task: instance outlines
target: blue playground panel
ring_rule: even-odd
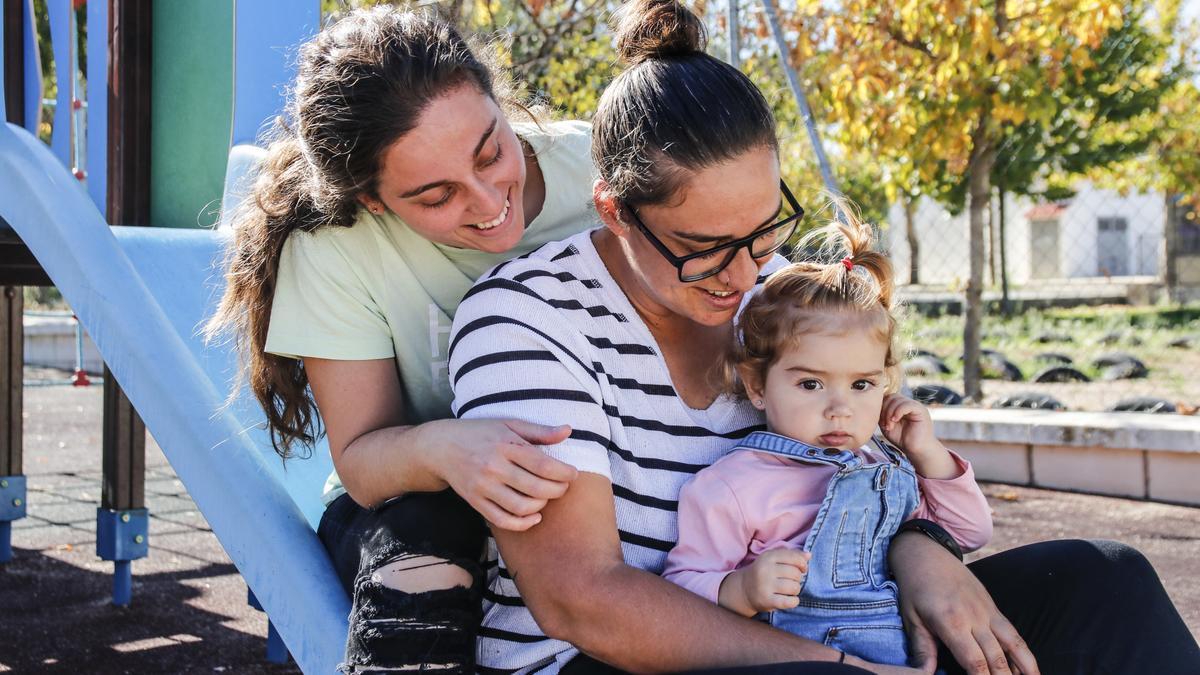
[[[22,475],[15,476],[0,476],[0,562],[6,562],[12,559],[11,536],[11,522],[25,517],[27,513],[26,492],[26,477]]]
[[[109,227],[79,184],[46,147],[22,128],[6,124],[0,131],[0,216],[14,228],[70,303],[123,388],[302,669],[308,672],[333,672],[342,655],[350,603],[314,530],[323,508],[318,495],[331,465],[326,447],[316,449],[312,459],[282,464],[269,445],[261,414],[253,400],[243,396],[225,405],[236,358],[226,345],[206,346],[198,330],[214,307],[221,290],[222,236],[212,231]]]
[[[282,463],[271,448],[260,408],[247,394],[228,402],[237,362],[228,344],[206,345],[199,331],[221,294],[225,236],[214,231],[109,227],[100,212],[105,192],[103,133],[88,134],[86,184],[68,169],[72,144],[63,115],[74,108],[62,67],[51,148],[39,142],[28,130],[36,128],[41,96],[40,68],[29,20],[25,40],[26,128],[0,124],[0,217],[15,230],[74,309],[110,368],[249,586],[256,605],[269,615],[268,659],[282,663],[290,653],[305,672],[333,672],[342,656],[350,604],[314,531],[323,509],[319,496],[332,464],[323,443],[309,459]],[[262,0],[236,2],[236,22],[255,29],[237,32],[235,117],[232,141],[253,144],[264,122],[279,111],[283,84],[290,80],[294,51],[277,45],[297,45],[319,27],[318,4]],[[129,603],[129,561],[147,555],[148,515],[144,509],[121,511],[97,509],[97,553],[115,563],[114,602]],[[0,563],[11,555],[10,522],[25,515],[24,476],[0,476]],[[57,63],[72,63],[69,1],[49,0]],[[102,55],[107,34],[104,2],[88,3],[89,50]],[[233,154],[231,179],[250,173],[261,150],[244,144]],[[105,129],[105,87],[91,87],[99,93],[86,110],[89,126]],[[105,58],[90,58],[89,80],[103,82]]]

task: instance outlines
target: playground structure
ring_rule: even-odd
[[[271,449],[255,404],[243,397],[226,406],[236,360],[227,345],[207,346],[198,331],[221,291],[222,236],[216,231],[137,227],[150,224],[147,161],[151,129],[144,111],[149,88],[149,2],[87,2],[88,96],[81,96],[74,68],[58,67],[53,133],[48,146],[37,140],[41,79],[31,0],[4,0],[4,107],[9,123],[0,129],[0,217],[3,221],[0,273],[5,328],[1,334],[0,419],[0,560],[11,556],[11,522],[25,514],[26,496],[21,454],[22,298],[19,285],[56,285],[74,309],[106,361],[102,501],[97,513],[97,554],[114,562],[114,603],[131,601],[130,561],[146,555],[149,536],[143,489],[145,427],[153,433],[250,588],[252,601],[269,613],[272,635],[280,635],[298,664],[307,672],[332,672],[341,656],[349,603],[313,530],[322,509],[317,495],[330,467],[327,451],[319,447],[312,460],[281,464]],[[279,112],[281,87],[290,79],[281,45],[295,45],[317,29],[318,3],[240,2],[235,9],[237,25],[256,27],[236,34],[234,144],[252,142],[262,124]],[[74,4],[68,0],[47,2],[56,64],[78,64]],[[276,660],[287,656],[277,639],[267,653]],[[71,117],[84,121],[92,133],[82,139]],[[253,151],[234,149],[233,157],[253,157]]]
[[[63,378],[24,379],[24,386],[29,387],[69,385],[79,387],[86,387],[95,384],[103,384],[103,378],[97,378],[89,375],[87,359],[85,355],[87,342],[82,326],[72,311],[51,311],[25,310],[23,314],[25,338],[25,363],[30,364],[64,368],[59,351],[61,333],[55,329],[60,327],[63,320],[68,321],[71,326],[73,359],[70,367],[71,377]],[[45,325],[50,330],[42,331],[42,350],[36,349],[39,343],[30,339],[31,321],[47,321],[52,323]],[[29,349],[32,341],[35,349]],[[35,332],[35,339],[40,336]],[[98,367],[93,366],[93,373]]]

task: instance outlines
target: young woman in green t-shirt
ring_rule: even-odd
[[[504,114],[504,88],[451,25],[422,14],[380,8],[353,12],[303,46],[288,118],[271,144],[249,205],[239,214],[225,295],[209,330],[229,329],[239,342],[250,387],[266,412],[275,450],[286,459],[297,445],[312,446],[324,425],[334,465],[345,493],[330,502],[318,530],[354,603],[346,664],[358,669],[431,665],[466,670],[472,669],[483,577],[480,560],[488,520],[493,527],[522,531],[536,524],[547,501],[564,494],[577,472],[534,447],[564,440],[570,430],[512,421],[451,420],[443,344],[458,301],[478,275],[493,264],[594,225],[587,126],[533,125],[519,137]],[[387,279],[403,279],[410,285],[390,299]],[[419,349],[428,316],[429,346]],[[414,389],[408,383],[438,379],[443,381]]]

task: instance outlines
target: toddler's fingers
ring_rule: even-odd
[[[783,566],[783,570],[791,570],[792,572],[788,574],[788,578],[795,578],[795,574],[807,570],[808,562],[812,555],[807,552],[791,549],[778,549],[773,555],[773,562]]]
[[[885,404],[881,412],[881,418],[880,423],[884,430],[890,430],[891,426],[898,420],[895,415],[896,407],[896,403],[895,399],[889,399]]]
[[[777,579],[773,589],[775,594],[787,596],[796,596],[800,593],[802,585],[800,580],[788,579]]]
[[[909,409],[910,400],[898,397],[890,402],[890,409],[891,415],[895,420],[903,417],[908,413]]]
[[[799,604],[799,598],[797,594],[790,594],[786,595],[778,594],[774,594],[772,600],[773,600],[772,604],[775,609],[791,609],[796,608]]]
[[[928,409],[918,401],[907,399],[906,398],[905,409],[906,414],[911,415],[915,418],[928,418]]]
[[[775,568],[775,579],[798,581],[804,577],[805,570],[792,563],[778,563]]]
[[[890,424],[894,425],[911,418],[915,417],[919,412],[911,405],[911,401],[904,400],[897,404],[891,411]]]

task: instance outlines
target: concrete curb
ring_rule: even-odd
[[[1000,410],[945,407],[931,410],[940,439],[973,463],[978,479],[1065,490],[1129,497],[1190,505],[1200,505],[1200,419],[1188,416],[1135,413],[1099,413],[1004,409]]]

